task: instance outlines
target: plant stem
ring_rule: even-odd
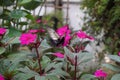
[[[66,70],[67,73],[68,71],[69,63],[67,63]]]
[[[39,65],[40,75],[42,75],[42,67],[40,61],[40,55],[39,54],[37,45],[35,45],[36,52],[37,56],[38,63]]]
[[[42,8],[46,1],[47,0],[44,0],[44,3],[43,1],[39,10],[38,15],[40,15]]]
[[[75,56],[75,70],[74,75],[75,73],[74,78],[74,80],[77,80],[77,75],[76,77],[77,71],[77,56]]]

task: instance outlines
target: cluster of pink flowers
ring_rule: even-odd
[[[0,73],[0,80],[4,80],[4,78]]]
[[[4,35],[5,34],[7,30],[4,28],[0,28],[0,35]]]
[[[53,55],[59,58],[64,58],[64,54],[60,52],[55,52],[57,53],[53,53]]]
[[[56,30],[57,34],[61,37],[64,37],[64,41],[63,46],[67,46],[69,43],[71,38],[70,33],[71,32],[68,26],[69,25],[64,25],[66,26],[61,27]]]
[[[82,39],[86,39],[86,38],[91,40],[95,40],[94,39],[92,36],[88,36],[86,33],[81,30],[80,30],[76,33],[77,37],[78,37]]]
[[[34,34],[39,32],[42,33],[46,31],[43,29],[35,30],[37,29],[32,29],[30,30],[26,33],[21,34],[20,38],[19,39],[22,45],[28,45],[35,42],[36,38],[37,38],[37,34]]]
[[[20,39],[18,40],[20,40],[22,45],[28,45],[35,42],[35,41],[37,37],[37,35],[36,34],[28,33],[23,33],[20,37]]]
[[[102,77],[105,78],[107,77],[107,73],[104,71],[100,69],[101,70],[97,70],[94,74],[95,77],[100,78]]]
[[[56,30],[57,34],[61,37],[62,37],[66,38],[64,40],[63,46],[67,46],[69,44],[72,37],[70,35],[71,32],[68,26],[69,25],[64,25],[66,26],[61,27]],[[95,39],[91,36],[88,36],[86,33],[81,30],[79,30],[79,31],[75,33],[77,37],[79,37],[81,39],[86,39],[93,40]]]
[[[20,36],[20,37],[21,44],[27,45],[31,43],[35,42],[35,41],[37,37],[37,35],[33,33],[38,33],[38,32],[42,33],[46,31],[44,29],[40,29],[38,30],[29,30],[28,33],[25,33]],[[67,46],[70,42],[71,38],[72,38],[70,34],[71,32],[71,31],[68,26],[69,25],[64,25],[66,26],[61,27],[56,30],[57,34],[62,38],[64,37],[64,41],[62,45],[63,46]],[[91,40],[95,40],[94,39],[92,36],[88,36],[86,33],[81,30],[79,30],[79,31],[75,33],[77,37],[78,37],[82,39],[86,39],[86,38]]]

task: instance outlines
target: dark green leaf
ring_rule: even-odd
[[[21,10],[14,10],[10,13],[10,17],[16,19],[21,19],[19,18],[24,17],[28,14],[27,13]]]
[[[32,1],[25,3],[27,4],[22,4],[23,7],[28,10],[33,10],[37,8],[40,4],[41,2],[36,1],[32,0]]]
[[[0,55],[4,53],[6,49],[4,47],[0,47]]]
[[[25,16],[28,20],[29,19],[33,21],[36,19],[30,14],[28,14]]]
[[[29,23],[27,22],[20,22],[17,24],[22,25],[27,25]]]
[[[10,6],[13,5],[15,0],[0,0],[0,6],[4,6],[2,5],[6,6]]]
[[[22,33],[18,30],[14,28],[10,28],[9,31],[8,35],[7,36],[11,38],[12,37],[19,37],[21,34]]]

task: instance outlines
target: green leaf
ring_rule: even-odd
[[[68,49],[65,47],[64,46],[65,55],[69,56],[71,59],[74,59],[74,53],[73,53]]]
[[[42,59],[42,63],[41,61],[42,67],[43,68],[45,68],[50,61],[51,61],[47,56],[43,56]]]
[[[29,23],[27,22],[20,22],[17,24],[22,25],[27,25]]]
[[[35,80],[46,80],[45,77],[46,76],[42,76],[36,75],[35,78]]]
[[[20,43],[19,38],[20,37],[17,37],[13,38],[10,42],[9,40],[9,44],[16,44]]]
[[[16,19],[21,19],[19,18],[23,17],[27,15],[27,13],[21,10],[13,10],[9,15],[10,17]]]
[[[120,80],[120,74],[116,74],[110,79],[113,80]]]
[[[48,80],[60,80],[57,76],[49,75],[47,75],[46,78]]]
[[[25,4],[31,2],[33,0],[23,0],[19,3],[21,4]]]
[[[11,38],[12,37],[19,37],[21,34],[22,33],[18,30],[14,28],[10,28],[9,31],[8,35],[7,36]]]
[[[64,78],[64,76],[69,76],[70,78],[70,75],[66,72],[60,69],[54,69],[56,70],[52,70],[49,75],[56,75]]]
[[[27,67],[23,68],[19,68],[18,70],[22,72],[22,73],[29,74],[34,75],[32,76],[39,75],[37,72],[31,70]]]
[[[41,46],[46,48],[50,48],[52,47],[48,44],[46,39],[41,42]]]
[[[27,54],[31,54],[30,53],[29,51],[19,51],[21,52],[10,53],[12,54],[8,55],[8,59],[13,62],[16,63],[23,61],[26,61],[27,59]]]
[[[15,79],[13,80],[27,80],[33,77],[35,77],[31,74],[18,73],[15,77]]]
[[[31,0],[33,1],[27,2],[27,3],[22,5],[25,9],[29,10],[33,10],[37,8],[37,7],[42,3],[37,1]]]
[[[13,76],[17,73],[17,70],[16,70],[18,66],[18,65],[15,64],[11,62],[7,59],[3,59],[1,60],[0,61],[0,73],[5,74],[6,72],[9,76],[9,73],[12,77]]]
[[[116,55],[109,55],[108,57],[113,60],[117,62],[120,62],[120,57]]]
[[[83,64],[81,63],[85,63],[93,59],[93,54],[92,53],[82,52],[83,53],[78,53],[77,55],[78,59],[78,63]]]
[[[110,64],[103,64],[101,65],[112,70],[118,72],[120,71],[120,68],[114,65]]]
[[[0,47],[0,55],[4,53],[6,49],[4,47]]]
[[[33,21],[36,19],[30,14],[28,14],[25,16],[28,20],[29,19]]]
[[[98,79],[95,79],[95,76],[90,74],[84,74],[81,78],[80,80],[94,80],[92,79],[96,80]]]
[[[49,71],[51,68],[54,68],[55,63],[48,63],[47,67],[45,68],[45,72]]]
[[[2,5],[6,6],[10,6],[13,5],[15,0],[0,0],[0,6],[4,6]]]

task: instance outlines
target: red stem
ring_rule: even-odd
[[[68,72],[68,68],[69,64],[68,62],[67,65],[66,71]]]
[[[37,45],[35,45],[36,52],[37,56],[38,63],[39,65],[40,75],[42,75],[42,67],[40,61],[40,55],[39,54]]]

